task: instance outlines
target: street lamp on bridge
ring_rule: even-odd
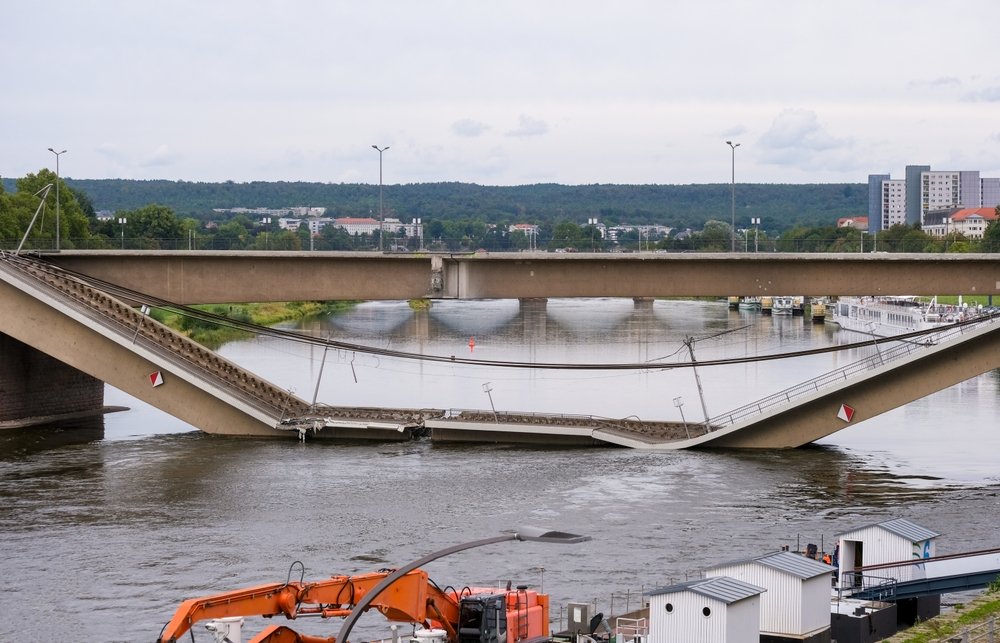
[[[731,191],[731,252],[735,252],[735,236],[736,232],[735,225],[735,149],[741,145],[740,143],[734,143],[731,141],[725,141],[731,147],[732,153],[732,168]]]
[[[60,248],[60,207],[59,186],[60,180],[59,161],[60,155],[66,153],[68,150],[56,151],[51,147],[47,149],[54,154],[56,158],[56,172],[57,176],[56,185],[56,222],[55,245],[57,252]]]
[[[389,149],[389,145],[382,148],[376,145],[371,146],[379,152],[379,214],[379,251],[383,251],[383,167],[383,152]]]

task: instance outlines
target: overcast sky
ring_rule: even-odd
[[[385,184],[446,181],[499,185],[538,183],[729,183],[732,158],[726,140],[740,143],[734,163],[737,183],[865,182],[869,173],[889,172],[900,179],[906,164],[928,164],[939,170],[980,170],[983,176],[1000,176],[1000,4],[997,0],[657,1],[316,1],[194,0],[146,1],[33,0],[3,3],[0,47],[0,175],[15,178],[56,164],[49,147],[69,150],[59,161],[63,177],[235,181],[379,182],[379,155],[371,145],[390,146],[383,156]]]

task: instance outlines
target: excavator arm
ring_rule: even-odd
[[[156,643],[175,643],[198,622],[225,617],[274,616],[283,615],[290,620],[305,615],[326,617],[347,617],[355,604],[392,572],[389,570],[354,576],[336,576],[313,583],[293,582],[255,586],[211,596],[187,600],[181,604],[158,638]],[[458,598],[440,590],[429,581],[427,573],[418,569],[405,574],[375,598],[370,607],[378,610],[390,621],[417,623],[445,629],[452,638],[459,614]],[[284,626],[271,626],[253,641],[270,641],[274,643],[289,641],[308,643],[319,642],[333,643],[335,639],[302,636]]]

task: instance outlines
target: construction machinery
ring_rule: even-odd
[[[291,581],[291,573],[285,583],[262,585],[184,601],[160,633],[157,643],[176,643],[198,623],[205,621],[209,631],[218,633],[225,623],[251,616],[273,617],[282,615],[291,620],[305,617],[334,618],[351,616],[355,607],[377,609],[389,621],[411,623],[417,628],[411,641],[423,643],[510,643],[549,636],[549,597],[523,586],[510,589],[464,587],[460,590],[452,587],[439,588],[422,569],[412,569],[382,589],[378,589],[395,570],[384,570],[356,576],[335,576],[315,582]],[[302,634],[285,625],[272,624],[251,639],[249,643],[339,643],[336,638]],[[215,641],[237,641],[240,633],[233,637],[217,633]],[[379,592],[374,596],[366,596],[373,591]]]

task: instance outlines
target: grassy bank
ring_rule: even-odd
[[[972,630],[978,625],[986,623],[992,618],[1000,618],[1000,581],[995,581],[986,591],[966,605],[957,605],[951,610],[938,616],[918,624],[885,640],[888,643],[937,643],[968,629]]]
[[[217,315],[221,315],[236,321],[263,326],[271,326],[285,321],[300,320],[331,314],[354,307],[355,302],[345,301],[332,301],[330,302],[282,302],[198,305],[193,308]],[[154,319],[186,335],[195,341],[213,350],[229,341],[249,338],[251,333],[189,317],[171,309],[155,309],[150,313]]]

